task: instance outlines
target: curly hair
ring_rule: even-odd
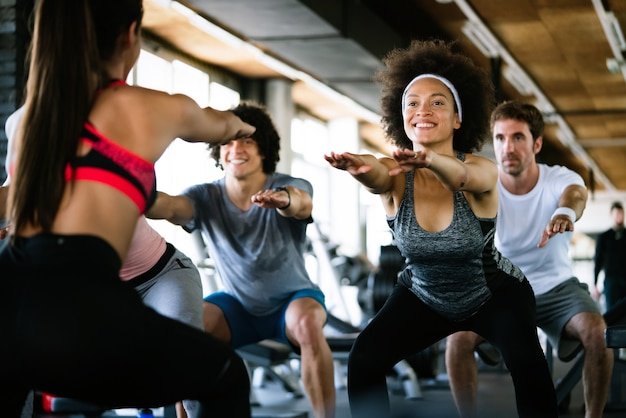
[[[443,77],[450,81],[458,91],[463,112],[463,120],[459,129],[454,132],[453,145],[455,150],[471,153],[480,150],[482,146],[490,137],[490,115],[495,103],[494,87],[488,73],[466,56],[454,51],[455,43],[441,40],[413,40],[407,48],[399,48],[391,51],[383,60],[386,67],[375,74],[375,80],[381,84],[382,94],[381,98],[382,124],[385,134],[390,141],[400,148],[412,148],[412,143],[405,133],[401,106],[404,90],[410,81],[420,74],[435,74]]]
[[[256,129],[252,137],[258,145],[259,153],[263,158],[263,172],[267,174],[275,173],[277,164],[280,159],[279,153],[280,149],[280,137],[265,106],[260,104],[248,101],[244,101],[231,110],[236,115],[245,122],[253,125]],[[208,146],[212,157],[215,161],[217,167],[224,169],[220,159],[220,145],[213,144]]]

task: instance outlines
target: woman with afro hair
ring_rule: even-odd
[[[534,294],[522,271],[501,255],[494,245],[498,201],[496,165],[491,160],[474,154],[489,137],[489,117],[494,104],[494,90],[488,75],[465,56],[454,51],[454,44],[439,40],[419,41],[415,40],[405,49],[392,50],[385,59],[385,68],[375,76],[382,86],[382,122],[387,137],[397,148],[390,157],[330,152],[325,158],[331,166],[348,172],[372,193],[380,195],[395,242],[406,262],[397,284],[385,304],[361,333],[353,345],[348,364],[348,392],[353,417],[390,417],[390,406],[385,376],[397,362],[428,347],[456,331],[471,330],[481,335],[499,349],[512,377],[516,392],[517,409],[520,417],[557,417],[558,413],[554,388],[546,360],[538,339],[534,314]]]

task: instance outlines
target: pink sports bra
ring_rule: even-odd
[[[66,167],[66,180],[77,181],[83,180],[100,182],[112,186],[127,195],[137,206],[140,213],[144,213],[154,202],[156,198],[156,178],[154,170],[154,164],[145,160],[106,138],[86,121],[80,142],[89,144],[91,148],[86,155],[79,157]]]

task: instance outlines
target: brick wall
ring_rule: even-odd
[[[4,163],[7,141],[4,126],[7,118],[22,102],[27,70],[25,66],[25,60],[30,40],[29,19],[33,8],[34,0],[0,0],[0,128],[0,179],[3,183],[6,176]]]
[[[21,104],[23,96],[23,88],[26,78],[25,59],[30,39],[30,32],[28,28],[28,20],[33,8],[34,0],[0,0],[0,185],[6,179],[5,162],[7,140],[4,127],[7,117]],[[33,416],[33,393],[31,392],[25,404],[21,417],[26,418]]]

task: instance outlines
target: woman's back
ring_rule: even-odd
[[[125,159],[152,164],[160,157],[174,138],[184,136],[191,140],[196,140],[196,136],[203,135],[203,139],[225,134],[236,135],[238,130],[233,130],[223,112],[201,110],[196,103],[186,96],[170,94],[117,82],[98,93],[88,117],[89,123],[104,141],[115,144],[127,154]],[[128,249],[137,218],[143,210],[134,203],[127,194],[104,181],[67,181],[60,205],[50,232],[61,234],[78,234],[95,235],[107,241],[123,259]],[[31,236],[42,231],[41,226],[28,226],[15,233],[22,236]],[[89,154],[93,145],[81,140],[76,153],[79,158]],[[154,177],[153,169],[150,175]]]
[[[100,160],[107,159],[117,160],[112,168],[125,166],[131,177],[139,175],[134,167],[141,167],[142,177],[149,176],[154,185],[154,175],[153,164],[161,153],[165,150],[171,139],[147,127],[157,124],[155,120],[160,120],[159,124],[165,132],[173,131],[171,127],[167,130],[167,118],[160,114],[158,106],[151,108],[148,103],[156,96],[162,96],[162,93],[124,85],[115,85],[104,90],[99,94],[89,115],[89,124],[94,131],[88,133],[114,152],[105,151],[106,155],[99,151]],[[129,193],[129,187],[120,186],[121,181],[110,179],[114,177],[120,179],[120,175],[110,168],[94,167],[91,163],[89,167],[72,167],[76,172],[67,178],[64,193],[50,233],[76,235],[76,234],[93,235],[102,238],[112,245],[121,258],[126,254],[138,215],[144,210],[147,199],[143,197],[143,204],[132,199]],[[94,154],[93,148],[102,148],[82,136],[77,151],[78,163]],[[16,233],[22,236],[31,236],[42,231],[41,226],[29,226]],[[98,170],[98,175],[81,175],[81,168],[91,171]]]
[[[144,305],[134,288],[119,280],[119,272],[140,214],[144,211],[155,189],[154,163],[175,137],[190,141],[220,143],[251,135],[255,129],[231,113],[200,108],[191,98],[125,85],[124,81],[139,55],[142,0],[118,0],[113,8],[109,0],[39,0],[36,4],[32,51],[24,112],[15,137],[7,214],[10,225],[10,242],[0,250],[0,268],[8,282],[3,292],[5,303],[0,304],[0,330],[3,340],[0,368],[0,386],[11,389],[3,395],[3,416],[19,417],[28,390],[43,390],[111,407],[165,405],[185,399],[200,400],[195,416],[250,417],[248,377],[244,364],[233,349],[200,330],[161,315]],[[155,341],[176,341],[165,350],[159,345],[145,345]]]

